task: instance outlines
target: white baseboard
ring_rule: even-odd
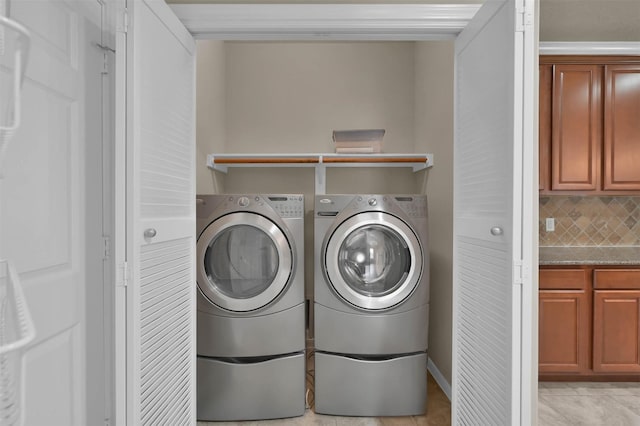
[[[428,370],[450,401],[452,397],[451,392],[451,386],[437,367],[430,358],[428,358],[427,367]]]

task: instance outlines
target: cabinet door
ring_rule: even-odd
[[[602,147],[602,98],[601,93],[602,67],[597,65],[555,65],[553,73],[552,126],[552,186],[551,190],[597,190],[600,186],[600,154]]]
[[[594,295],[593,371],[598,372],[620,373],[625,372],[640,372],[640,290],[613,290],[609,291],[595,290]]]
[[[539,295],[539,373],[584,373],[589,372],[590,348],[590,292],[585,290],[540,290]]]
[[[605,70],[604,127],[604,190],[640,190],[640,136],[640,65],[606,65]]]
[[[539,190],[542,191],[550,190],[551,132],[551,119],[552,115],[551,111],[552,99],[552,65],[541,65],[539,68]]]

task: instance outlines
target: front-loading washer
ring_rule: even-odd
[[[320,195],[315,197],[314,238],[315,263],[314,274],[315,372],[315,411],[324,414],[351,416],[395,416],[424,414],[426,407],[429,287],[429,265],[427,227],[427,198],[423,195]]]
[[[197,419],[214,421],[271,419],[304,415],[305,408],[305,317],[304,276],[304,200],[301,194],[226,194],[197,196],[196,214],[197,218]]]

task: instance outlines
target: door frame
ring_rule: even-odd
[[[471,20],[481,6],[477,4],[298,4],[171,4],[170,7],[189,31],[196,39],[247,40],[261,41],[268,40],[317,40],[370,40],[393,41],[444,40],[455,39]]]
[[[243,40],[263,41],[272,40],[324,41],[337,40],[416,41],[439,40],[453,40],[466,26],[481,6],[477,4],[450,4],[446,5],[424,4],[209,4],[169,4],[172,10],[196,39]],[[537,354],[537,335],[531,324],[537,324],[537,305],[534,300],[534,289],[537,293],[537,274],[532,271],[525,271],[530,274],[531,288],[523,292],[523,303],[529,308],[522,312],[528,316],[522,319],[522,348]],[[524,364],[521,373],[524,384],[530,384],[523,391],[523,409],[536,407],[537,391],[537,366],[532,363],[530,371]],[[531,265],[537,265],[537,239],[534,247],[530,247]],[[537,229],[523,231],[532,235],[537,234]],[[524,181],[534,180],[535,176],[526,176]],[[114,3],[124,0],[109,0]],[[536,361],[535,357],[526,362]],[[536,203],[530,200],[534,208]],[[536,24],[538,14],[536,10]]]

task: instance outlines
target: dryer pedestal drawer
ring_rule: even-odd
[[[197,315],[197,355],[216,358],[232,357],[271,356],[286,353],[294,353],[305,349],[305,304],[302,302],[296,306],[276,313],[241,317],[214,315],[198,310]]]
[[[422,353],[381,360],[369,360],[357,359],[339,355],[315,352],[315,413],[348,416],[399,416],[420,415],[425,413],[427,396],[427,353]]]
[[[260,362],[244,363],[225,362],[221,360],[201,357],[197,357],[197,419],[208,421],[229,421],[270,419],[303,416],[305,411],[305,353],[300,353]]]

